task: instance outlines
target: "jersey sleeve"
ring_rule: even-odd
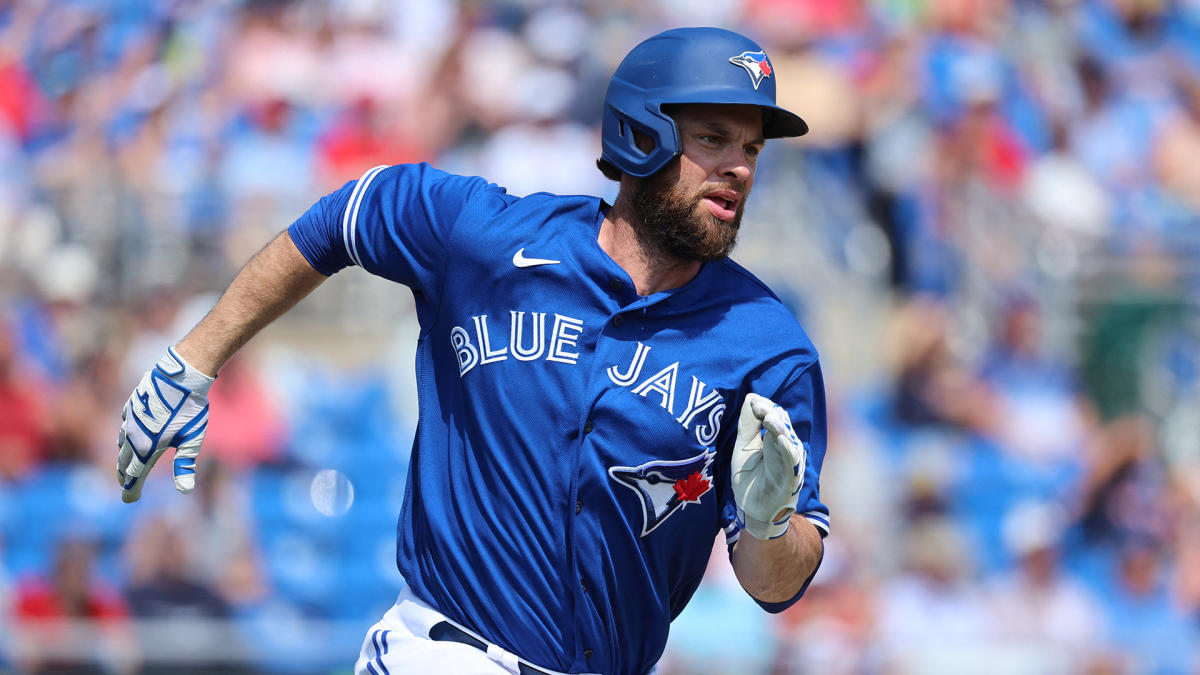
[[[827,436],[825,391],[819,363],[814,362],[779,392],[780,405],[788,411],[798,435],[804,444],[806,453],[805,479],[796,505],[796,512],[816,526],[822,538],[828,536],[830,528],[829,508],[820,500],[819,479],[826,451]]]
[[[439,288],[448,244],[456,224],[478,195],[489,189],[500,190],[480,179],[448,174],[423,163],[414,165],[378,166],[321,199],[289,227],[289,234],[299,250],[315,269],[328,276],[347,266],[356,265],[372,273],[408,286],[415,291],[433,297]]]

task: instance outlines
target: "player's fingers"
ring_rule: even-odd
[[[117,468],[117,474],[118,484],[123,486],[125,482],[125,470],[133,456],[133,452],[126,438],[125,430],[123,428],[119,430],[118,439]]]
[[[177,448],[173,464],[174,480],[177,491],[186,494],[192,492],[195,488],[195,470],[196,460],[202,439],[202,435]]]
[[[127,488],[123,489],[122,498],[124,502],[129,503],[137,501],[140,497],[146,480],[158,460],[164,452],[159,451],[152,455],[144,465],[135,455],[131,461],[130,466],[127,470],[127,478],[130,478]],[[136,469],[136,473],[130,473],[130,469]]]
[[[208,406],[204,406],[176,435],[173,443],[177,448],[173,464],[175,485],[178,491],[185,494],[195,490],[195,465],[206,431],[208,419]]]
[[[806,459],[803,445],[795,435],[789,423],[777,424],[773,420],[768,429],[767,422],[763,422],[769,439],[764,445],[764,453],[765,471],[769,480],[791,495],[797,494],[803,482],[803,472]]]
[[[753,400],[758,396],[754,394],[748,394],[742,405],[739,416],[735,449],[738,452],[751,452],[761,448],[761,420],[756,415],[753,408]]]
[[[127,503],[135,502],[140,498],[142,483],[146,474],[146,467],[133,451],[131,446],[127,443],[123,447],[121,453],[124,466],[122,472],[122,500]]]
[[[122,409],[122,423],[118,431],[117,476],[119,485],[124,486],[127,481],[127,471],[131,461],[143,456],[134,446],[135,441],[141,436],[134,416],[131,411],[131,402],[127,401]],[[136,431],[132,434],[128,433],[131,426]]]
[[[783,408],[775,404],[771,404],[771,406],[762,417],[762,426],[774,435],[786,435],[793,434],[790,417]]]
[[[742,407],[739,418],[739,425],[743,426],[760,421],[763,417],[757,412],[760,407],[759,400],[765,401],[766,399],[756,394],[751,393],[747,395]]]
[[[745,407],[749,407],[755,417],[759,420],[763,420],[776,405],[771,400],[759,395],[751,393],[747,395]]]

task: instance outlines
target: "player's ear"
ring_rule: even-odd
[[[610,180],[616,182],[620,182],[624,174],[612,164],[603,158],[596,159],[596,166],[605,177]]]

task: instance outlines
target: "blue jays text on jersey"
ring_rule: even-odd
[[[819,501],[818,481],[826,440],[824,392],[816,351],[791,314],[764,285],[733,261],[708,262],[686,286],[644,297],[596,241],[606,207],[598,198],[543,194],[517,198],[481,179],[450,175],[423,164],[376,168],[321,200],[289,228],[292,239],[313,267],[327,275],[352,264],[410,287],[421,327],[417,350],[419,421],[398,532],[397,566],[417,596],[496,644],[540,665],[562,671],[645,673],[661,656],[669,626],[701,581],[714,538],[723,529],[730,545],[740,536],[729,478],[729,459],[742,400],[752,390],[786,407],[808,454],[797,511],[827,534],[829,510]]]

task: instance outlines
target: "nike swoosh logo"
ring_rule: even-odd
[[[525,249],[522,248],[514,254],[512,261],[514,265],[519,268],[523,268],[542,265],[554,264],[558,264],[562,261],[547,259],[526,257],[524,254]]]

